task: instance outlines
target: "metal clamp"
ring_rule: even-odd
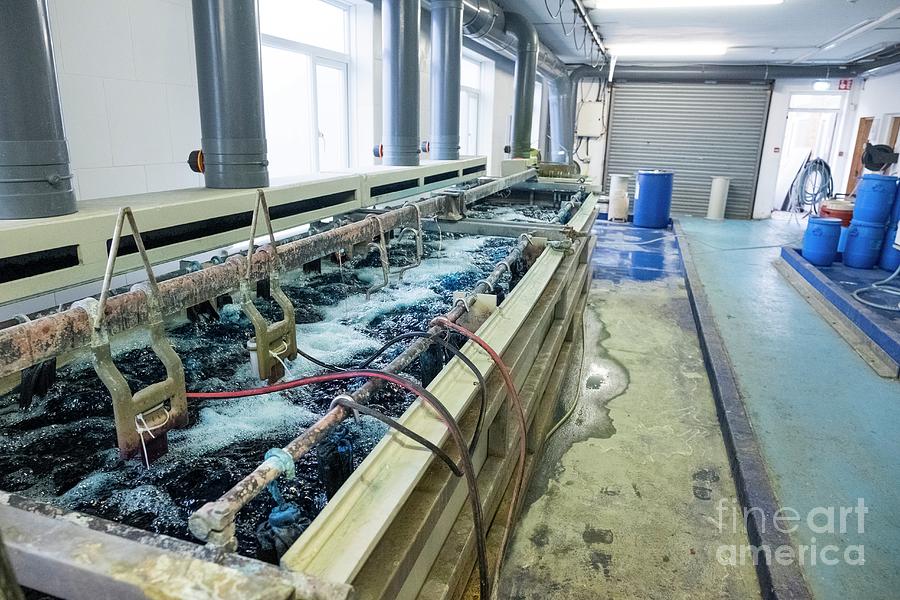
[[[165,433],[172,428],[185,426],[188,420],[184,369],[180,359],[166,336],[157,282],[139,230],[130,207],[119,209],[99,301],[89,297],[73,305],[87,312],[92,322],[92,348],[94,369],[111,394],[119,451],[122,458],[129,458],[141,452],[146,465],[165,451]],[[124,223],[126,217],[147,275],[147,281],[133,286],[133,290],[143,291],[147,299],[151,348],[166,368],[166,379],[152,384],[133,393],[123,375],[113,362],[108,331],[105,321],[105,313]],[[149,444],[153,452],[146,450]],[[149,439],[143,436],[149,432]]]
[[[294,307],[280,286],[281,265],[264,191],[258,188],[252,220],[246,263],[246,274],[240,285],[241,299],[241,307],[254,327],[258,377],[272,383],[281,379],[285,373],[284,361],[296,359],[297,355],[296,327]],[[269,249],[274,259],[268,269],[271,296],[282,310],[283,318],[270,325],[256,307],[253,301],[252,290],[256,283],[252,276],[252,265],[255,252],[254,242],[261,212],[267,228],[269,240]]]
[[[478,285],[482,283],[486,285],[489,291],[489,293],[493,293],[495,289],[495,286],[491,282],[486,279],[479,279],[476,283],[475,285],[476,289]]]
[[[416,210],[416,227],[412,228],[408,227],[401,230],[398,240],[402,238],[404,234],[408,232],[414,235],[416,243],[416,257],[414,263],[400,268],[398,271],[398,278],[401,282],[405,272],[421,265],[423,256],[423,236],[421,212],[419,206],[411,202],[407,202],[403,207],[410,206]]]
[[[370,214],[366,216],[366,220],[370,219],[374,219],[378,225],[379,233],[379,243],[369,243],[368,248],[370,251],[374,249],[379,251],[381,265],[383,276],[383,281],[379,284],[375,284],[366,290],[366,301],[370,299],[371,294],[384,288],[389,284],[389,276],[390,268],[387,248],[386,245],[383,224],[379,218],[375,215]]]

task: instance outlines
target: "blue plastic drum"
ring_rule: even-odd
[[[817,266],[829,266],[835,261],[838,251],[838,245],[841,234],[841,220],[836,218],[822,217],[812,217],[809,221],[803,240],[802,253],[803,257],[811,263]]]
[[[843,264],[849,267],[863,269],[872,269],[879,261],[885,234],[885,227],[883,223],[874,223],[861,221],[854,219],[851,224],[843,257]]]
[[[668,227],[672,200],[673,180],[673,173],[662,171],[639,171],[637,175],[636,197],[634,203],[634,209],[633,224],[638,227],[659,229]]]
[[[863,222],[884,224],[888,221],[897,193],[897,177],[874,174],[865,174],[860,178],[857,188],[853,219]]]
[[[885,238],[879,262],[879,267],[892,273],[900,266],[900,250],[895,249],[893,243],[896,238],[897,232],[897,226],[888,230],[888,234]]]

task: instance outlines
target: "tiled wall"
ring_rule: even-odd
[[[65,128],[78,198],[85,199],[202,186],[202,177],[190,171],[186,164],[188,152],[200,146],[200,128],[190,0],[50,0],[50,20]]]

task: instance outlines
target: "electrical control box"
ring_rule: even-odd
[[[606,127],[604,120],[604,103],[600,102],[584,102],[579,105],[577,112],[576,137],[595,138],[599,138],[605,135]]]

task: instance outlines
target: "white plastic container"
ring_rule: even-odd
[[[724,219],[731,177],[713,177],[707,215],[707,219],[716,220],[720,220]]]
[[[630,176],[621,174],[610,174],[610,187],[608,217],[608,221],[627,221],[628,216],[629,200],[627,190]]]

